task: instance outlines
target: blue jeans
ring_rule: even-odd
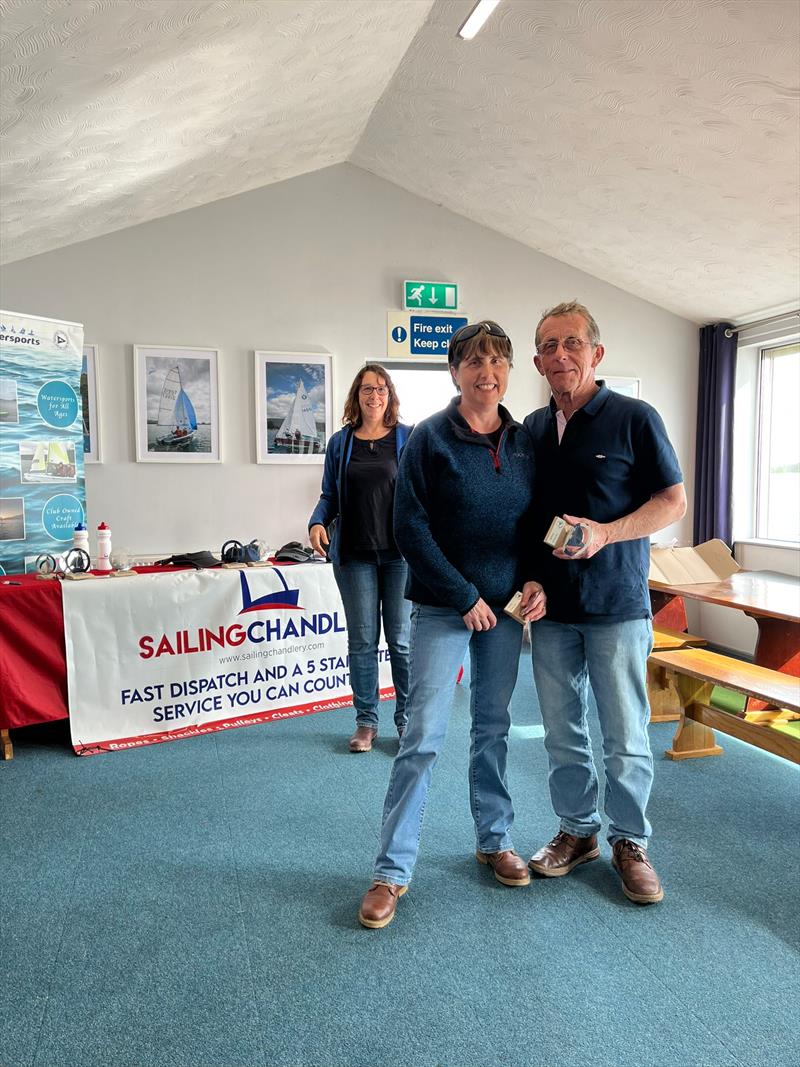
[[[392,768],[384,806],[380,850],[375,862],[374,879],[400,885],[409,884],[415,864],[430,781],[444,741],[458,671],[469,649],[471,665],[471,739],[469,765],[470,804],[476,831],[477,847],[488,854],[512,848],[510,833],[515,816],[507,786],[506,767],[510,718],[508,707],[517,677],[523,627],[497,609],[497,627],[487,631],[468,631],[456,610],[413,604],[411,638],[411,675],[408,705],[408,724]]]
[[[408,691],[409,659],[410,603],[404,596],[407,573],[406,561],[392,553],[376,551],[373,560],[362,558],[345,559],[339,564],[333,564],[334,574],[343,603],[347,625],[350,678],[356,715],[356,725],[378,729],[379,685],[378,649],[382,617],[384,634],[387,642],[396,697],[394,718],[396,727],[403,731],[406,721],[406,703]]]
[[[600,831],[601,821],[597,808],[598,782],[587,726],[588,686],[592,688],[598,711],[606,779],[604,806],[609,823],[608,840],[628,839],[646,848],[652,830],[645,814],[653,779],[653,761],[648,734],[649,708],[646,686],[646,661],[652,647],[652,623],[647,619],[611,623],[565,624],[542,620],[532,625],[533,670],[545,731],[544,743],[549,757],[549,784],[552,804],[563,831],[584,838]]]

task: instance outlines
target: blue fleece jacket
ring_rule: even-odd
[[[496,451],[487,437],[473,432],[459,412],[460,397],[453,400],[448,408],[418,423],[401,459],[395,495],[394,524],[395,539],[410,568],[406,598],[427,605],[452,607],[463,615],[482,597],[491,607],[501,609],[524,581],[533,578],[528,559],[531,543],[529,527],[534,488],[533,446],[529,436],[501,405],[499,411],[504,427]]]
[[[341,547],[342,527],[347,515],[346,496],[347,478],[345,473],[352,453],[353,427],[346,427],[333,434],[327,444],[322,482],[321,495],[308,523],[309,530],[314,524],[320,524],[328,528],[334,519],[338,520],[332,534],[327,556],[334,563],[341,563]],[[398,422],[395,428],[396,451],[399,459],[413,427]]]

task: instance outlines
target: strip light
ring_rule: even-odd
[[[483,26],[500,0],[478,0],[478,2],[458,31],[458,36],[466,40],[470,40],[474,38]]]

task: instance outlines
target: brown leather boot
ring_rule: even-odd
[[[620,839],[614,842],[612,853],[612,865],[621,877],[623,893],[631,900],[639,904],[655,903],[663,900],[664,892],[657,874],[648,859],[646,849],[627,839]]]
[[[358,915],[358,920],[362,926],[369,928],[384,928],[394,919],[398,898],[406,893],[408,886],[375,881],[363,897]]]
[[[377,729],[365,726],[357,726],[356,730],[349,740],[349,752],[370,752],[373,742],[378,733]]]
[[[557,877],[567,875],[575,866],[598,858],[600,851],[597,845],[597,836],[579,837],[560,830],[551,841],[532,856],[528,864],[531,870],[546,877]]]
[[[524,886],[530,884],[530,876],[524,861],[512,849],[495,853],[487,854],[476,850],[476,857],[481,864],[488,865],[494,872],[495,878],[501,883],[508,886]]]

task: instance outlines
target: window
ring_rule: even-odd
[[[800,342],[762,349],[760,355],[757,471],[756,476],[756,537],[770,540],[800,543],[800,420],[798,416],[798,398],[800,394]]]
[[[456,393],[447,363],[414,364],[384,361],[383,364],[391,375],[400,401],[400,418],[405,424],[413,425],[430,415],[445,408]]]

